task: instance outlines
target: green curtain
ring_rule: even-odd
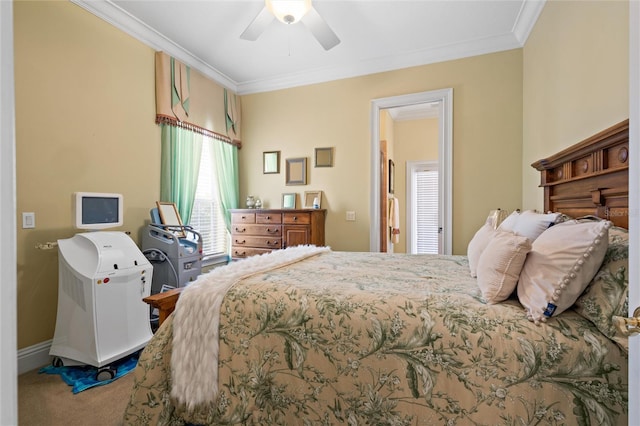
[[[166,124],[161,124],[161,186],[160,191],[161,201],[174,202],[184,224],[189,223],[194,202],[198,178],[203,136],[195,132]]]
[[[229,231],[231,230],[231,216],[229,209],[238,208],[239,202],[238,154],[238,150],[237,146],[217,140],[213,140],[213,154],[217,176],[218,188],[226,226]]]

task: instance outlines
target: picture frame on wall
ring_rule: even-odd
[[[286,160],[286,185],[307,185],[307,157],[302,157],[300,158],[292,158]]]
[[[263,153],[263,174],[276,174],[280,173],[280,151],[268,151]]]
[[[315,167],[333,167],[333,148],[329,147],[323,148],[315,148]]]

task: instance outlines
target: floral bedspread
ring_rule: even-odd
[[[172,320],[166,321],[142,353],[135,374],[135,384],[124,417],[124,424],[361,425],[522,425],[545,424],[614,425],[627,424],[627,355],[589,321],[570,310],[540,326],[529,322],[517,299],[496,305],[484,304],[474,278],[470,277],[466,256],[449,256],[330,252],[244,280],[231,287],[221,305],[218,397],[209,404],[203,404],[190,411],[170,400],[171,374]]]

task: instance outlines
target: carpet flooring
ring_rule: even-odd
[[[18,376],[18,421],[20,426],[88,426],[106,426],[121,425],[123,414],[127,404],[133,383],[133,376],[132,372],[108,384],[91,388],[76,394],[72,392],[71,386],[67,385],[60,376],[40,373],[37,369]]]

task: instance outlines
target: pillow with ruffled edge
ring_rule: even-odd
[[[558,221],[561,213],[548,213],[544,214],[536,212],[532,210],[527,210],[520,213],[514,212],[502,222],[498,229],[510,231],[528,238],[533,242],[547,229]]]
[[[471,277],[477,277],[477,268],[480,256],[496,233],[496,230],[492,227],[490,218],[487,218],[487,220],[483,226],[478,230],[468,245],[467,254],[470,272]]]
[[[556,225],[543,232],[533,243],[522,270],[517,287],[518,298],[527,311],[527,317],[534,322],[544,321],[551,316],[556,316],[573,305],[597,272],[601,265],[608,247],[608,230],[612,223],[608,221],[596,222],[586,222],[568,221]]]
[[[627,317],[629,312],[628,295],[628,267],[629,231],[623,228],[612,226],[609,230],[609,244],[601,266],[581,296],[575,302],[574,310],[579,314],[590,321],[606,336],[617,343],[620,347],[628,353],[628,337],[619,333],[612,320],[613,316]]]
[[[481,290],[483,297],[488,304],[496,304],[508,299],[515,289],[528,252],[531,250],[532,245],[529,238],[506,231],[498,231],[482,253],[480,257],[477,269],[477,283]]]

